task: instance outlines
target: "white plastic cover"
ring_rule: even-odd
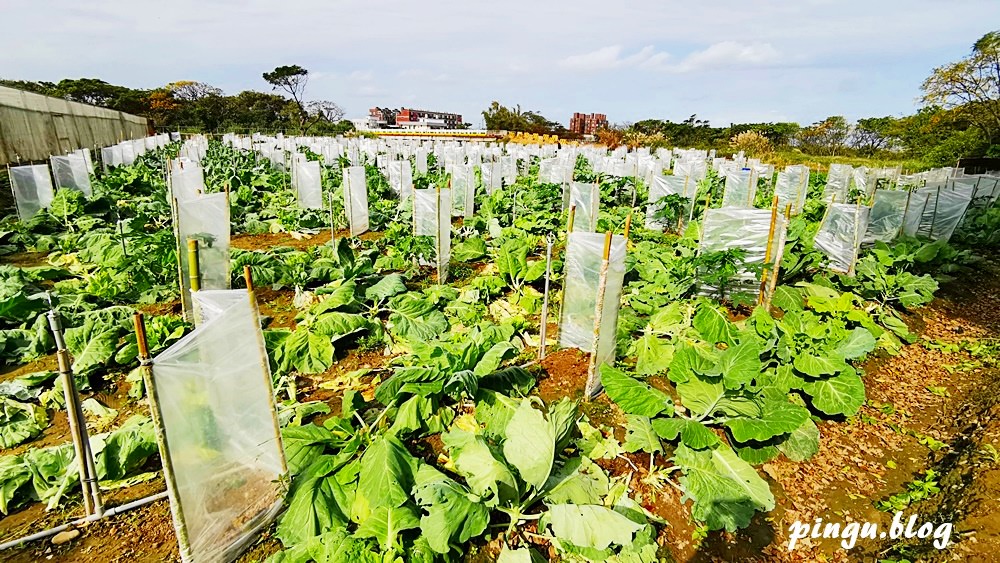
[[[575,206],[575,211],[573,225],[573,232],[592,232],[596,231],[599,208],[599,199],[600,193],[598,184],[578,182],[572,182],[569,187],[569,206]]]
[[[754,199],[756,192],[756,177],[752,169],[745,168],[732,170],[727,173],[722,203],[722,207],[753,207]]]
[[[930,186],[917,190],[914,194],[926,195],[926,201],[920,211],[919,219],[916,219],[916,209],[913,213],[908,209],[905,230],[907,235],[924,237],[933,240],[949,240],[963,218],[972,199],[973,193],[975,188],[967,185],[953,185],[949,187]],[[913,199],[911,195],[911,207],[913,207]]]
[[[299,207],[306,209],[323,209],[323,202],[321,178],[321,169],[319,161],[304,161],[300,160],[295,162],[295,168],[296,172],[295,177],[296,191]]]
[[[351,236],[356,236],[369,230],[369,215],[365,168],[361,166],[351,166],[343,169],[344,186],[342,191],[345,199],[345,212],[348,219]]]
[[[662,206],[655,205],[659,200],[668,195],[678,195],[689,199],[682,212],[684,218],[688,217],[693,206],[693,199],[695,188],[694,182],[687,176],[659,175],[654,175],[649,186],[649,197],[646,212],[646,229],[662,229],[676,226],[664,223],[653,218]]]
[[[877,189],[875,193],[865,234],[863,238],[863,243],[868,244],[878,241],[889,242],[896,238],[902,230],[907,205],[911,192],[900,190]]]
[[[850,165],[834,163],[830,165],[827,177],[827,181],[823,196],[824,202],[829,202],[835,197],[835,201],[843,203],[847,201],[848,192],[854,168]]]
[[[559,329],[559,343],[561,347],[576,348],[585,352],[594,352],[596,307],[606,234],[600,233],[573,232],[568,235],[564,271],[565,275],[563,301]],[[626,240],[622,235],[612,235],[602,314],[600,321],[600,330],[597,336],[597,365],[613,364],[615,357],[617,322],[625,271]],[[599,383],[594,392],[601,389]]]
[[[195,198],[204,193],[206,189],[203,170],[198,163],[185,158],[182,158],[171,162],[170,173],[170,186],[172,197],[178,200],[187,200]]]
[[[699,253],[716,252],[739,248],[745,250],[744,263],[748,265],[761,265],[767,267],[780,260],[783,254],[787,219],[780,213],[776,216],[774,233],[771,242],[770,262],[766,263],[768,240],[770,234],[772,212],[767,209],[714,208],[708,210],[702,224],[702,234],[699,246]],[[744,270],[735,279],[729,293],[740,293],[760,295],[760,277],[751,270]],[[705,294],[717,293],[719,289],[705,286],[700,291]]]
[[[857,204],[835,203],[829,206],[825,217],[815,238],[814,247],[825,254],[828,260],[827,267],[833,271],[844,274],[852,274],[864,233],[866,232],[870,209]]]
[[[488,195],[492,194],[494,190],[498,189],[502,187],[502,168],[499,162],[491,161],[487,161],[480,164],[481,176],[481,181]]]
[[[88,198],[92,195],[90,182],[86,162],[83,157],[78,154],[72,154],[65,156],[51,156],[51,162],[53,175],[55,179],[55,185],[56,189],[74,189],[83,192]]]
[[[788,205],[791,204],[790,215],[797,215],[801,212],[805,202],[808,190],[808,175],[795,170],[788,170],[778,173],[774,192],[778,199],[778,210],[783,213]],[[843,200],[838,198],[838,202]]]
[[[450,259],[450,246],[452,197],[450,189],[439,189],[430,188],[414,190],[414,236],[430,236],[435,237],[435,243],[439,284],[446,281]]]
[[[192,311],[188,256],[188,240],[193,238],[199,240],[199,268],[201,289],[229,289],[231,284],[230,269],[230,212],[227,194],[221,192],[199,196],[186,200],[177,200],[177,213],[178,247],[180,268],[181,296],[185,311]]]
[[[160,445],[174,522],[184,562],[232,561],[248,545],[258,531],[270,523],[281,508],[284,491],[285,461],[273,403],[270,371],[257,314],[245,289],[222,292],[200,292],[196,297],[205,316],[198,328],[155,357],[152,368],[153,391],[150,395],[158,431],[164,438]]]
[[[13,167],[9,169],[10,180],[14,194],[16,208],[20,221],[26,222],[36,215],[41,209],[49,207],[54,197],[54,193],[48,166],[44,164]]]
[[[399,196],[401,200],[405,200],[411,196],[414,189],[413,184],[412,170],[409,161],[400,160],[389,162],[385,165],[388,167],[388,175],[390,186]]]
[[[473,216],[475,203],[475,174],[474,167],[470,165],[455,165],[452,170],[452,175],[451,186],[453,197],[453,201],[452,216],[462,216],[467,220]]]

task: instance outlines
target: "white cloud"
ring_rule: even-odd
[[[585,54],[568,56],[560,61],[560,66],[570,69],[588,71],[596,71],[630,67],[643,68],[658,68],[663,66],[670,56],[667,52],[658,52],[654,46],[649,45],[634,53],[626,55],[621,45],[612,45]]]
[[[689,72],[722,68],[769,65],[779,62],[781,58],[779,52],[769,43],[753,43],[747,44],[734,41],[723,41],[714,44],[703,50],[691,53],[678,64],[670,69],[676,72]]]

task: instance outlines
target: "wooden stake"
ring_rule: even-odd
[[[569,211],[568,221],[567,226],[567,242],[569,233],[573,232],[574,221],[575,219],[576,205],[571,205]]]
[[[588,365],[587,379],[585,389],[585,396],[588,400],[594,397],[598,381],[597,375],[601,325],[602,323],[609,265],[610,250],[612,239],[612,234],[609,230],[605,235],[604,244],[594,311],[595,315],[593,331],[592,349]]]
[[[764,261],[765,268],[762,272],[761,281],[758,299],[758,304],[764,304],[764,293],[767,286],[768,269],[767,266],[771,260],[772,246],[778,212],[778,204],[779,198],[775,194],[772,199],[771,216]]]
[[[554,237],[552,233],[547,236],[546,257],[546,268],[544,282],[543,302],[542,307],[540,325],[538,357],[539,361],[544,359],[546,350],[547,328],[547,323],[551,272],[552,256],[552,251],[554,243]]]
[[[630,212],[626,218],[624,226],[624,237],[627,241],[629,235],[632,218],[633,214],[630,210]]]

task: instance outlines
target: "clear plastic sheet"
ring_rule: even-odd
[[[902,230],[907,206],[910,196],[910,191],[880,189],[875,192],[867,226],[863,239],[863,243],[870,244],[878,241],[889,242],[895,239]]]
[[[401,200],[405,200],[411,196],[414,190],[412,172],[409,161],[400,160],[387,163],[389,183],[391,187],[399,196]]]
[[[349,224],[349,229],[351,236],[357,236],[369,230],[369,219],[368,198],[366,180],[366,172],[364,166],[351,166],[343,169],[343,194],[345,201],[345,210]]]
[[[474,167],[470,165],[456,165],[452,171],[451,187],[453,198],[452,216],[462,216],[466,219],[470,218],[474,215],[475,197],[475,174]]]
[[[177,213],[178,247],[180,268],[181,296],[185,311],[192,312],[188,255],[188,240],[193,239],[199,240],[199,268],[201,289],[229,289],[231,284],[230,269],[230,212],[227,194],[221,193],[203,195],[187,200],[177,200]]]
[[[941,240],[948,241],[964,217],[972,198],[975,188],[967,185],[951,185],[946,187],[938,186],[928,186],[915,191],[914,195],[926,195],[926,201],[919,211],[919,219],[916,219],[918,210],[913,206],[913,196],[911,200],[912,213],[908,208],[905,228],[908,235],[922,237],[934,240]]]
[[[86,168],[89,175],[94,175],[95,173],[93,162],[91,158],[90,148],[84,148],[73,151],[73,153],[83,158],[86,165]]]
[[[646,212],[646,229],[661,229],[674,227],[677,225],[669,225],[654,218],[660,207],[655,204],[662,198],[669,195],[676,195],[689,198],[682,212],[684,219],[688,217],[693,206],[693,198],[696,187],[693,181],[688,176],[654,175],[649,186],[649,197]]]
[[[295,167],[296,171],[295,178],[297,198],[300,207],[306,209],[323,209],[323,202],[321,178],[321,169],[319,161],[300,161],[296,162]]]
[[[720,208],[708,210],[702,224],[702,233],[699,249],[700,253],[716,252],[739,248],[745,251],[744,264],[768,266],[781,259],[787,225],[786,218],[779,213],[775,220],[775,228],[771,243],[770,261],[766,264],[768,241],[771,225],[772,211],[765,209]],[[760,277],[754,272],[746,268],[737,276],[727,294],[739,293],[760,295]],[[701,290],[702,294],[718,294],[718,288],[703,286]]]
[[[563,301],[559,329],[559,346],[567,348],[576,348],[585,352],[594,352],[596,307],[606,234],[600,233],[573,232],[568,234],[564,271],[565,275]],[[597,365],[614,364],[618,317],[625,271],[626,240],[622,235],[612,235],[608,267],[597,350]],[[598,383],[595,393],[601,389]]]
[[[774,193],[778,198],[778,210],[783,213],[788,205],[791,204],[790,215],[797,215],[801,212],[805,202],[808,190],[808,168],[803,172],[800,168],[789,167],[783,172],[778,172]]]
[[[446,280],[450,258],[451,215],[452,198],[450,189],[438,189],[429,188],[413,190],[415,195],[413,212],[414,216],[414,236],[431,236],[435,238],[435,243],[439,284]]]
[[[72,189],[80,191],[88,197],[92,196],[90,181],[86,163],[83,157],[77,154],[72,154],[65,156],[52,156],[51,161],[52,171],[55,181],[54,185],[56,189]]]
[[[54,197],[54,192],[48,166],[44,164],[13,167],[9,168],[10,180],[14,194],[16,208],[20,221],[24,222],[28,221],[38,213],[41,209],[49,207]]]
[[[174,522],[184,562],[232,561],[279,512],[284,494],[285,461],[275,413],[268,362],[256,310],[245,289],[222,292],[200,292],[196,297],[204,315],[202,323],[193,331],[153,359],[151,401],[158,416],[153,417],[162,440],[160,445]]]
[[[491,161],[487,161],[480,164],[481,176],[481,181],[488,195],[492,194],[494,190],[498,189],[502,187],[502,170],[501,165],[497,162]]]
[[[572,182],[569,186],[569,206],[576,206],[574,215],[573,232],[595,232],[597,225],[599,206],[599,188],[597,184],[577,182]]]
[[[172,197],[178,200],[188,200],[197,197],[206,191],[205,186],[203,170],[199,164],[186,158],[182,158],[171,162],[170,186]]]
[[[835,196],[835,201],[842,202],[846,202],[849,188],[854,169],[851,165],[832,163],[829,168],[826,185],[823,195],[823,200],[829,203]]]
[[[824,253],[827,258],[827,266],[830,270],[844,274],[852,274],[862,240],[867,228],[870,208],[856,204],[834,203],[829,206],[825,217],[815,238],[814,247]]]
[[[744,168],[742,169],[729,170],[726,176],[725,188],[722,203],[722,207],[753,207],[753,204],[756,191],[756,178],[752,170]]]

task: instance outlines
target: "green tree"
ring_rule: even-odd
[[[946,109],[959,109],[975,127],[981,130],[990,143],[996,143],[1000,138],[1000,31],[991,31],[978,40],[974,45],[970,54],[958,61],[935,68],[921,86],[923,93],[922,101],[929,105],[939,105]]]
[[[850,133],[850,126],[844,116],[831,116],[800,131],[798,141],[803,151],[809,153],[834,156],[843,149]]]
[[[895,141],[896,119],[890,116],[883,117],[863,118],[858,120],[851,133],[850,141],[852,146],[859,154],[870,157],[882,151],[893,148]]]

